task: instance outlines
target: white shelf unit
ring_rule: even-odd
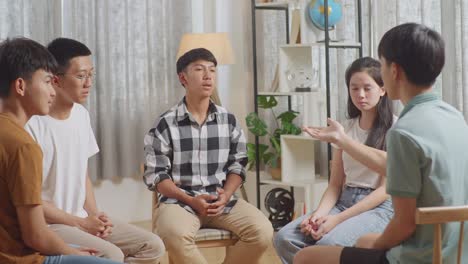
[[[252,29],[253,61],[254,103],[255,111],[258,112],[258,95],[275,96],[288,96],[288,106],[300,96],[304,103],[300,111],[303,115],[303,125],[326,126],[326,116],[331,116],[330,103],[331,94],[330,54],[330,49],[355,49],[359,51],[359,57],[362,57],[362,41],[361,0],[356,0],[357,28],[357,38],[334,42],[330,37],[329,28],[321,32],[324,36],[314,35],[314,26],[311,31],[310,22],[306,16],[305,11],[309,4],[310,0],[288,1],[283,0],[267,3],[259,3],[255,0],[251,0],[252,12]],[[259,91],[258,87],[257,58],[256,11],[265,10],[276,10],[285,13],[286,33],[286,43],[289,43],[289,34],[292,10],[299,7],[301,11],[301,42],[310,44],[292,45],[286,45],[285,52],[295,53],[294,49],[302,49],[302,53],[307,55],[303,58],[299,58],[303,63],[308,65],[312,71],[317,68],[321,73],[325,72],[324,80],[318,80],[324,86],[318,87],[320,92],[297,92],[289,87],[286,83],[279,80],[284,72],[278,67],[278,78],[279,88],[277,92]],[[328,157],[319,156],[313,147],[310,151],[315,160],[302,158],[300,153],[304,153],[310,139],[286,138],[286,144],[299,146],[291,149],[292,153],[288,154],[300,158],[289,164],[285,152],[281,156],[287,160],[282,167],[283,181],[272,181],[271,177],[257,167],[255,174],[257,181],[256,189],[257,199],[257,205],[260,209],[260,184],[290,187],[292,192],[294,188],[304,188],[307,213],[316,208],[321,196],[328,184],[328,166],[332,151],[328,150]],[[300,166],[311,167],[311,164],[315,165],[320,164],[320,170],[306,175],[301,174]],[[325,66],[315,67],[314,63],[319,63],[314,49],[325,55]],[[298,172],[297,177],[292,180],[287,176]],[[328,0],[324,0],[324,10],[328,10]],[[314,142],[314,145],[321,145],[322,149],[327,146],[323,143]],[[328,12],[325,12],[326,21],[328,21]],[[297,160],[301,160],[301,164],[296,164]],[[316,42],[323,39],[325,42]],[[321,177],[315,175],[321,173]]]
[[[316,208],[324,191],[328,185],[328,179],[320,176],[315,166],[317,161],[315,154],[317,151],[319,141],[314,139],[309,136],[283,135],[281,137],[281,141],[282,179],[283,183],[294,183],[300,186],[301,184],[304,189],[306,212],[310,212]]]
[[[280,92],[296,92],[295,88],[303,88],[308,87],[312,91],[317,91],[320,85],[319,78],[319,72],[317,63],[314,63],[314,58],[316,62],[319,60],[318,54],[320,53],[319,47],[324,45],[317,43],[312,44],[289,44],[280,46],[279,53],[279,88]]]
[[[339,41],[334,41],[329,43],[329,47],[338,48],[359,48],[361,47],[361,43],[359,42]],[[323,45],[325,45],[324,42]]]
[[[281,137],[281,149],[282,181],[289,182],[310,180],[315,178],[316,171],[315,168],[315,148],[318,141],[309,136],[283,135]]]
[[[284,187],[303,188],[303,195],[302,200],[305,206],[305,212],[309,213],[317,208],[321,198],[323,194],[328,186],[328,179],[317,175],[308,180],[296,181],[288,182],[284,181],[280,181],[272,179],[270,175],[266,171],[261,171],[260,183],[266,185],[271,185],[275,186]]]
[[[281,97],[283,96],[291,98],[294,96],[298,96],[302,97],[302,104],[299,109],[293,109],[298,111],[301,115],[299,120],[301,125],[316,126],[324,126],[326,123],[326,109],[324,95],[325,97],[323,90],[319,89],[319,90],[308,92],[259,92],[257,96],[268,96]]]
[[[311,92],[258,92],[258,95],[269,96],[301,96]]]
[[[258,3],[255,4],[255,5],[257,9],[266,8],[287,8],[289,4],[287,1],[278,1],[276,2]]]

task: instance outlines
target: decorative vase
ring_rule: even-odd
[[[273,180],[281,181],[281,176],[282,172],[281,167],[281,159],[279,158],[277,163],[278,165],[278,167],[269,167],[269,172],[272,177]]]

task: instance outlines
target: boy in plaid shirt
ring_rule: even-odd
[[[224,108],[213,103],[210,98],[216,83],[216,71],[217,61],[211,52],[202,48],[190,50],[177,60],[177,72],[181,83],[186,90],[186,95],[180,102],[158,118],[154,126],[145,137],[145,167],[144,180],[149,189],[160,193],[160,203],[156,211],[156,232],[163,240],[171,258],[176,263],[207,263],[195,245],[194,238],[197,231],[201,226],[229,230],[240,238],[236,245],[227,249],[225,263],[258,263],[261,256],[271,242],[273,230],[267,218],[255,207],[243,200],[238,200],[233,194],[245,180],[246,146],[244,134],[234,115],[230,113]]]

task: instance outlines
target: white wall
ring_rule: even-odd
[[[96,199],[99,209],[107,213],[112,218],[120,219],[121,221],[132,222],[142,221],[151,219],[151,200],[152,194],[146,187],[141,179],[126,178],[118,183],[107,180],[101,182],[94,186]]]

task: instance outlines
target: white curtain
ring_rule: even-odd
[[[467,121],[468,119],[468,54],[465,48],[468,44],[468,4],[466,0],[453,0],[449,1],[433,0],[407,1],[401,0],[394,1],[376,1],[374,18],[375,22],[373,42],[377,45],[380,38],[388,29],[398,24],[409,22],[415,22],[422,23],[432,28],[441,33],[445,41],[446,47],[446,61],[444,69],[435,86],[435,93],[439,95],[442,99],[455,107],[463,113]]]
[[[444,100],[460,110],[468,121],[468,53],[465,48],[468,44],[468,2],[464,0],[418,0],[414,1],[400,0],[362,0],[363,55],[377,58],[377,47],[381,37],[389,29],[399,24],[410,22],[423,23],[441,33],[446,42],[446,63],[443,72],[436,82],[434,90]],[[278,59],[278,45],[285,43],[284,36],[284,16],[278,11],[257,11],[257,27],[259,78],[265,83],[260,83],[259,89],[269,90],[273,72]],[[349,64],[359,56],[355,49],[330,49],[331,113],[333,118],[343,121],[346,115],[347,95],[344,73]],[[357,41],[357,11],[356,0],[335,0],[342,5],[343,15],[335,30],[330,32],[331,39],[350,42]],[[303,20],[301,26],[302,43],[311,43],[324,38],[323,33],[316,29],[308,20],[305,9],[311,0],[298,0],[299,5],[302,9]],[[323,48],[315,59],[319,69],[321,89],[325,93],[325,53]],[[327,158],[325,148],[321,149],[321,168],[326,167]],[[402,108],[401,103],[395,102],[397,114]],[[295,102],[296,106],[300,110],[300,102]]]
[[[139,176],[139,165],[143,160],[143,136],[151,127],[158,116],[182,98],[185,89],[177,82],[175,61],[178,44],[183,33],[191,31],[191,1],[181,0],[55,0],[30,0],[16,1],[0,0],[0,38],[21,35],[34,39],[44,44],[59,36],[73,38],[83,42],[92,50],[97,74],[93,90],[87,102],[87,107],[90,112],[92,123],[101,153],[91,160],[90,171],[93,179],[114,179],[124,177]]]
[[[400,0],[362,0],[363,44],[363,56],[372,56],[377,59],[377,47],[380,39],[387,30],[399,24],[410,22],[422,23],[441,33],[446,42],[446,63],[443,73],[438,79],[435,85],[435,93],[464,113],[466,119],[468,120],[468,53],[465,48],[468,44],[468,2],[464,0],[418,0],[414,1]],[[344,73],[348,65],[356,58],[356,54],[353,50],[331,49],[330,55],[331,69],[330,73],[332,101],[331,105],[332,113],[339,120],[343,120],[346,112],[346,105],[347,95],[345,91]],[[277,14],[265,14],[258,28],[258,39],[266,39],[264,50],[259,51],[260,59],[261,74],[265,74],[265,79],[268,85],[272,70],[278,59],[270,55],[276,53],[276,47],[270,47],[284,42],[281,34],[283,30],[280,24],[284,19]],[[343,8],[343,16],[336,29],[331,32],[331,39],[356,41],[356,0],[339,0]],[[323,37],[308,22],[303,29],[303,43],[312,42]],[[321,78],[321,86],[325,87],[324,53],[322,52],[319,57]],[[310,1],[308,0],[299,0],[303,9]]]
[[[22,36],[34,39],[42,44],[45,44],[56,35],[60,28],[60,0],[18,0],[12,1],[4,0],[0,0],[0,39],[4,39],[8,37],[13,37]]]
[[[453,1],[444,1],[444,5],[442,5],[442,33],[446,41],[446,53],[447,59],[442,78],[442,95],[443,99],[451,104],[463,113],[468,122],[468,53],[466,50],[468,43],[468,2],[465,0],[455,0]]]

